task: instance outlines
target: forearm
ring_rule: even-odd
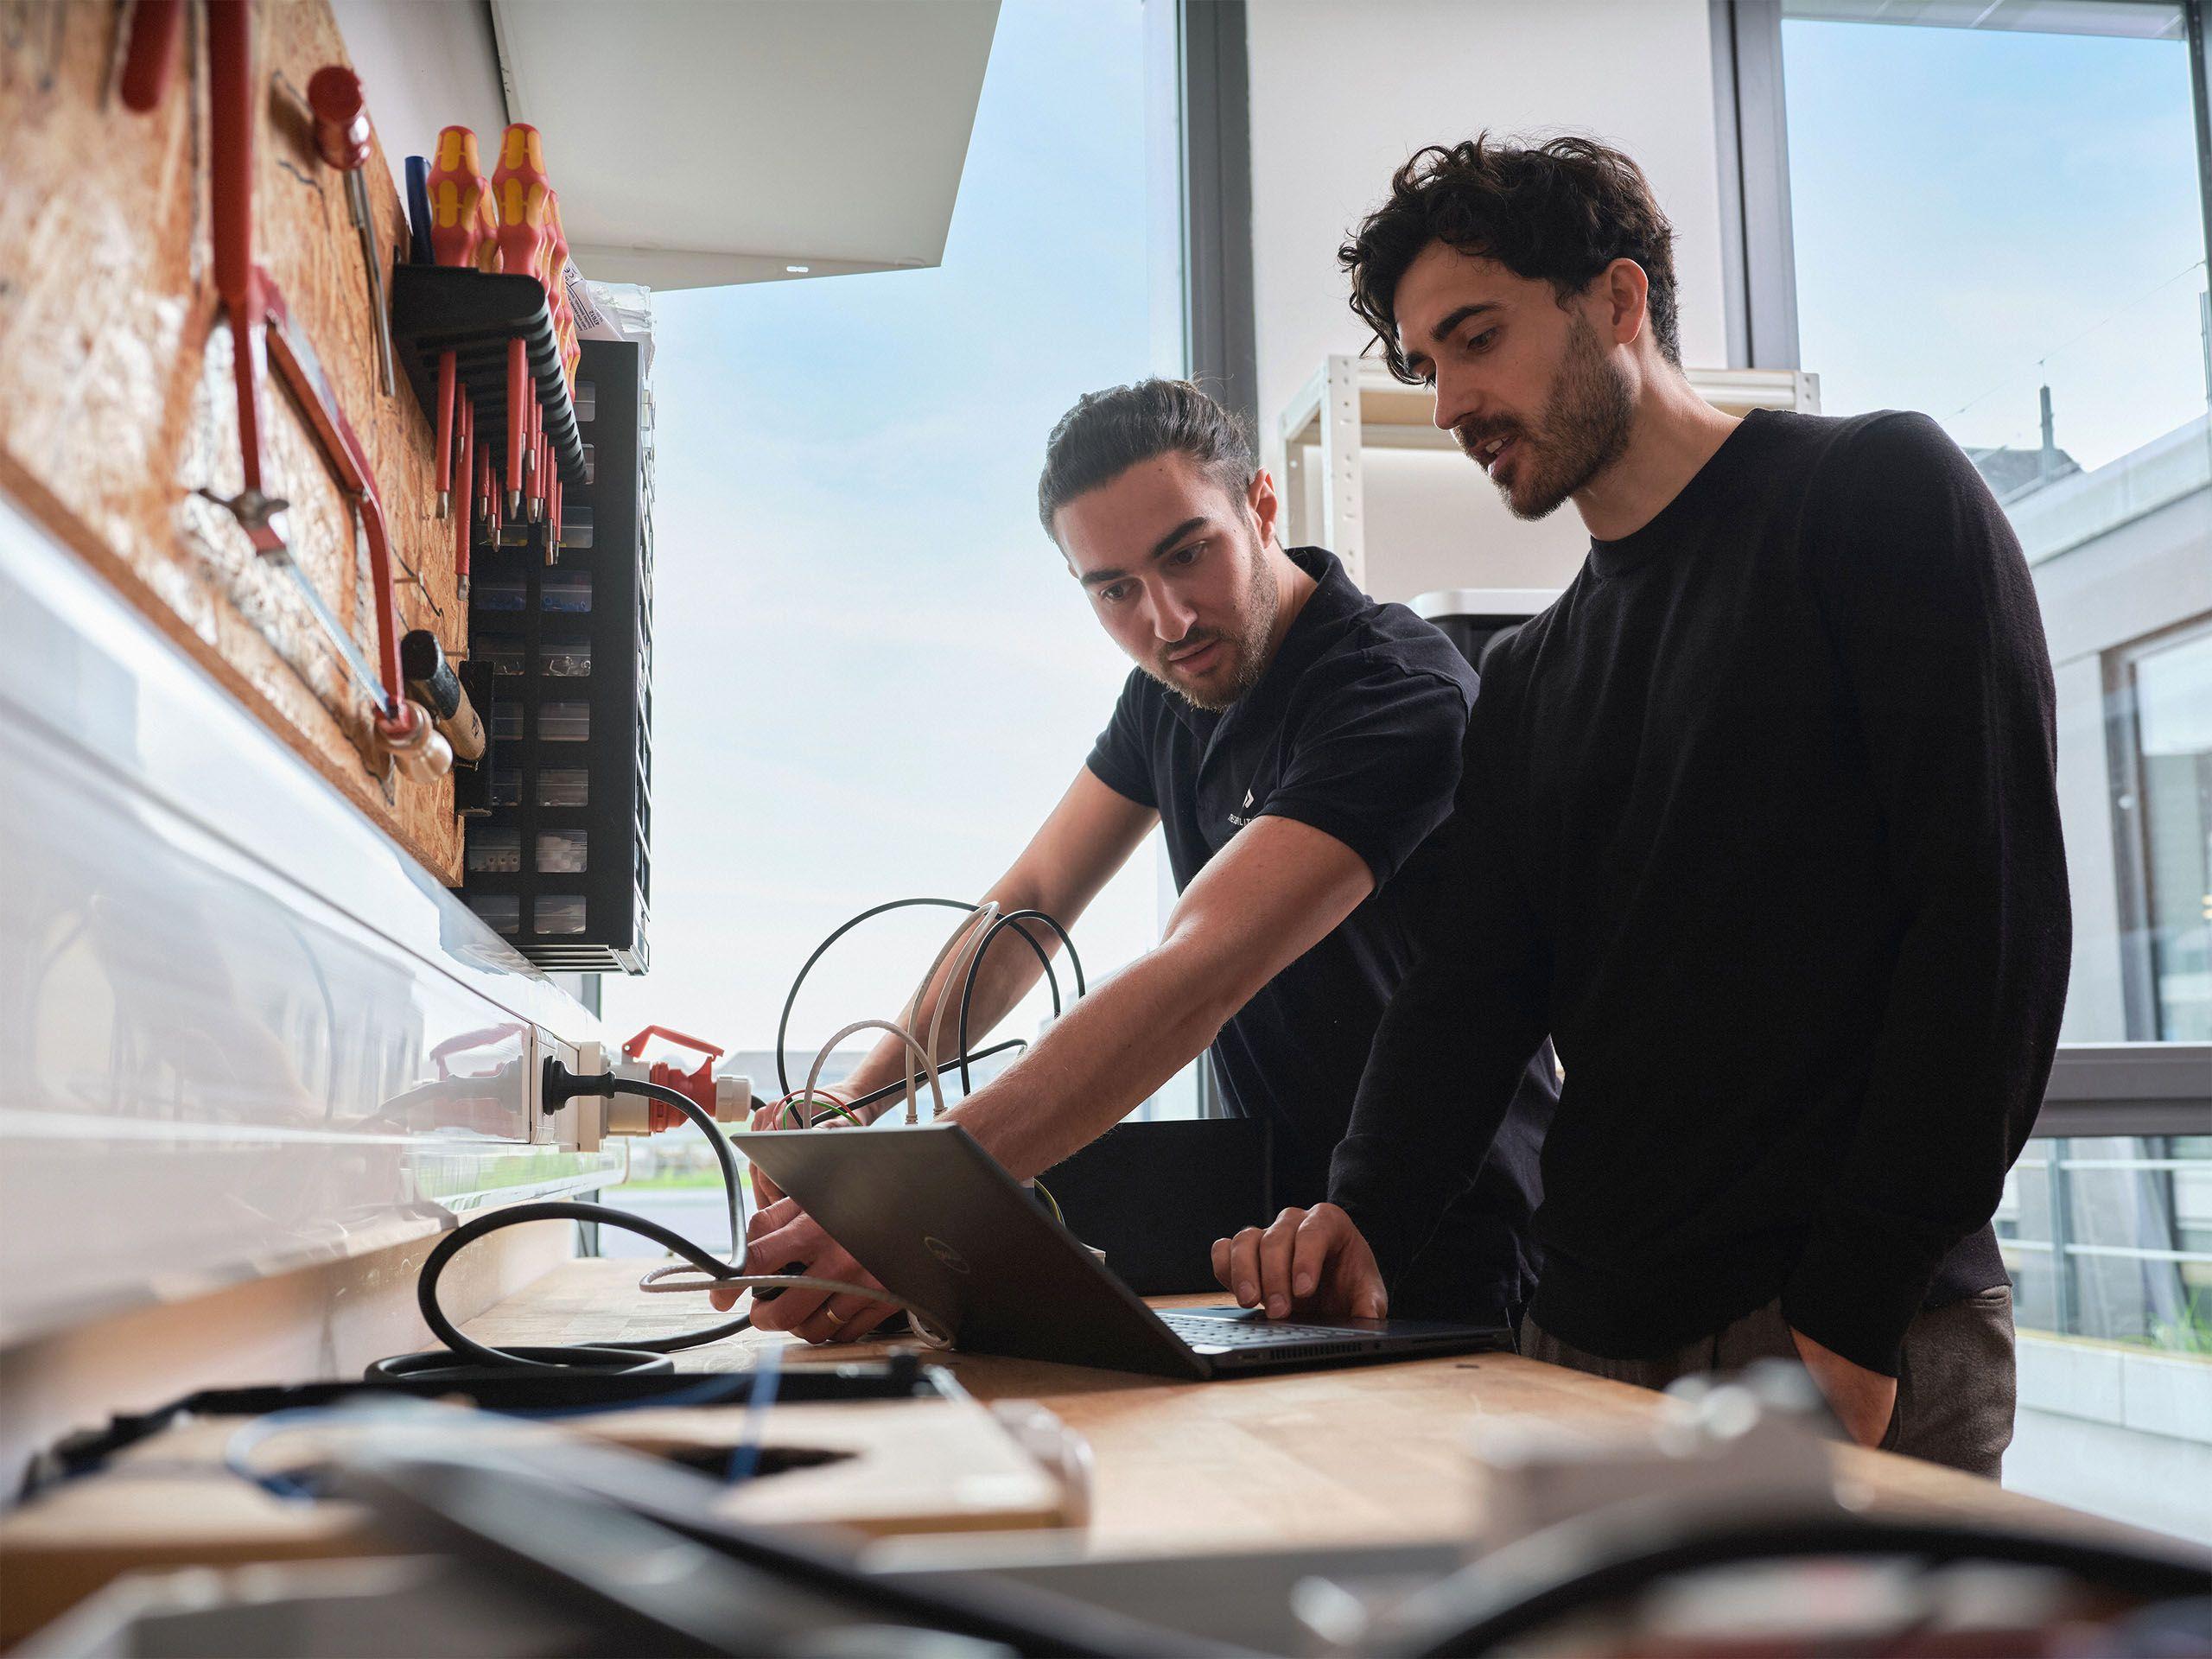
[[[1018,1179],[1033,1178],[1116,1125],[1206,1047],[1242,1000],[1208,988],[1224,980],[1194,944],[1172,938],[1092,989],[1012,1068],[949,1114]]]

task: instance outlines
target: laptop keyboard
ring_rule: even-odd
[[[1159,1317],[1177,1336],[1193,1344],[1238,1345],[1303,1341],[1357,1342],[1360,1335],[1340,1327],[1316,1326],[1264,1319],[1239,1320],[1162,1312]]]

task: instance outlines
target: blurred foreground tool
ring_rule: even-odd
[[[372,149],[372,133],[359,77],[342,66],[326,66],[310,77],[307,97],[314,115],[316,150],[324,162],[346,175],[349,209],[361,240],[378,353],[381,390],[389,397],[395,391],[392,344],[384,276],[366,188],[365,168]]]

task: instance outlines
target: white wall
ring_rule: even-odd
[[[369,111],[404,201],[405,156],[430,156],[439,130],[447,124],[467,125],[477,133],[487,168],[507,118],[489,10],[475,0],[417,0],[400,5],[390,0],[332,0],[332,10],[353,66],[362,79]]]
[[[1619,144],[1643,166],[1675,228],[1684,361],[1701,367],[1726,365],[1718,176],[1707,0],[1257,0],[1249,9],[1255,308],[1263,459],[1282,476],[1275,424],[1287,402],[1330,353],[1358,352],[1365,334],[1349,310],[1334,252],[1348,231],[1385,195],[1390,172],[1421,145],[1467,139],[1482,129],[1529,137],[1573,130]],[[1534,526],[1512,521],[1478,470],[1455,454],[1419,454],[1370,461],[1368,587],[1380,597],[1402,598],[1439,586],[1562,586],[1586,552],[1588,540],[1571,507]]]

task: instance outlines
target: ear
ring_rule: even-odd
[[[1255,520],[1261,544],[1263,548],[1274,539],[1279,512],[1279,503],[1272,477],[1264,468],[1256,472],[1248,489],[1246,506]]]
[[[1603,314],[1610,339],[1615,345],[1630,346],[1647,331],[1649,277],[1636,261],[1622,257],[1612,261],[1598,280],[1597,296],[1605,308]]]

